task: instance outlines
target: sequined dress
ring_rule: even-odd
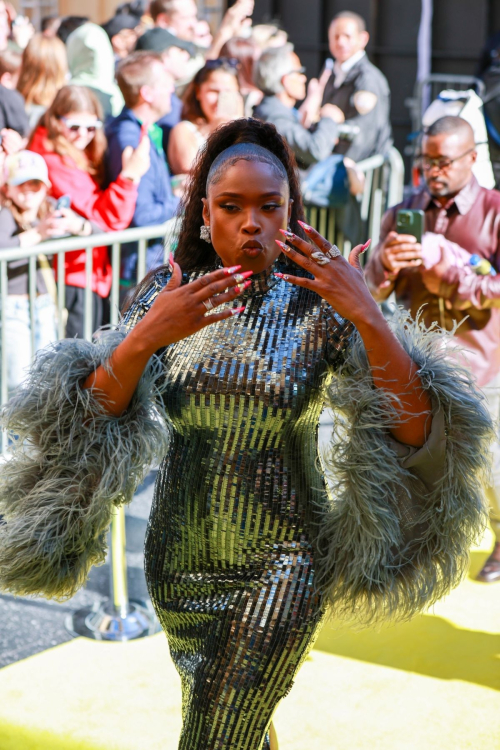
[[[182,680],[183,726],[180,750],[255,750],[269,747],[267,731],[278,701],[286,695],[317,634],[323,615],[322,601],[315,587],[314,532],[318,511],[325,502],[325,487],[317,456],[317,429],[329,370],[341,357],[352,328],[314,293],[278,280],[268,271],[258,275],[246,294],[244,314],[215,324],[163,351],[167,383],[163,400],[171,425],[171,443],[158,475],[145,545],[146,573],[151,598],[169,643],[171,654]],[[133,307],[124,322],[130,327],[147,311],[167,279],[159,276]]]

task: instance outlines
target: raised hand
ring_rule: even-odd
[[[150,309],[118,346],[111,356],[107,367],[99,366],[85,381],[84,388],[92,388],[107,412],[117,416],[121,415],[128,406],[138,383],[152,355],[163,347],[187,337],[208,325],[240,313],[244,308],[233,308],[212,312],[222,304],[234,300],[249,284],[248,279],[252,272],[238,273],[241,266],[221,269],[205,275],[186,285],[181,286],[182,274],[178,264],[173,263],[173,274],[165,289],[160,292]]]
[[[285,253],[296,263],[316,278],[310,279],[283,274],[276,274],[286,281],[315,291],[328,302],[343,317],[355,324],[363,340],[371,370],[373,385],[395,395],[394,410],[400,413],[401,421],[396,420],[390,431],[397,440],[408,445],[419,447],[425,443],[431,423],[431,404],[428,394],[423,390],[418,374],[418,368],[405,351],[388,326],[366,285],[358,256],[369,246],[370,242],[354,247],[347,262],[341,255],[338,250],[310,226],[300,222],[307,235],[312,239],[313,245],[284,230],[280,230],[301,252],[295,250],[278,241]]]
[[[348,261],[344,259],[337,249],[309,225],[300,222],[305,232],[314,244],[307,242],[296,235],[285,230],[279,230],[297,250],[277,240],[284,253],[305,270],[314,276],[314,280],[285,274],[275,274],[287,282],[313,290],[329,303],[340,315],[356,325],[366,319],[374,310],[378,313],[378,308],[367,287],[359,260],[359,255],[367,249],[371,241],[353,248],[350,253]]]
[[[234,300],[250,283],[249,278],[253,272],[238,273],[241,266],[220,269],[205,275],[186,285],[181,286],[182,273],[178,264],[174,262],[172,276],[165,288],[158,295],[151,308],[134,330],[150,344],[151,354],[159,349],[189,336],[208,325],[240,313],[244,308],[227,308],[217,313],[216,309],[225,303]]]

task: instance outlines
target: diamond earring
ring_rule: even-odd
[[[200,228],[200,238],[208,243],[212,242],[211,241],[210,226],[204,225],[203,224]]]

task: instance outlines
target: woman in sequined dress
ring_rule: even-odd
[[[410,547],[404,548],[406,568],[394,549],[405,542],[399,531],[383,535],[393,522],[403,525],[403,517],[366,487],[366,476],[382,493],[390,492],[369,464],[380,465],[392,477],[390,462],[416,466],[430,456],[438,464],[432,443],[443,444],[440,422],[415,363],[390,329],[366,288],[358,257],[365,247],[357,246],[346,262],[326,240],[304,223],[293,155],[272,125],[240,119],[216,130],[199,156],[190,185],[175,263],[145,278],[124,318],[127,333],[96,355],[99,343],[67,342],[39,364],[47,399],[70,398],[71,387],[48,389],[52,370],[69,369],[68,360],[83,362],[74,379],[86,416],[93,410],[104,437],[86,436],[97,456],[86,447],[85,479],[92,488],[92,545],[109,520],[109,499],[128,499],[148,455],[144,435],[158,435],[159,424],[140,415],[153,386],[141,386],[153,354],[160,369],[162,406],[169,428],[169,442],[158,474],[145,547],[146,573],[151,599],[169,642],[170,652],[182,680],[183,720],[179,750],[257,750],[278,748],[270,723],[277,704],[286,695],[319,630],[324,616],[329,572],[322,558],[329,559],[355,605],[375,589],[384,607],[401,585],[409,590],[404,605],[416,598],[409,571]],[[361,493],[347,493],[328,533],[342,537],[326,554],[323,546],[329,502],[317,457],[317,426],[330,383],[343,380],[351,350],[358,348],[367,359],[360,377],[368,384],[350,397],[361,425],[364,405],[380,390],[389,395],[386,432],[397,447],[390,455],[371,413],[367,430],[375,442],[363,444],[357,468]],[[66,554],[74,568],[49,585],[40,578],[28,585],[26,571],[14,571],[26,590],[56,595],[78,584],[99,553],[81,543],[78,553]],[[79,430],[88,431],[89,417],[76,421],[74,403],[70,413],[72,440],[61,446],[61,453],[82,456]],[[29,414],[29,394],[40,388],[36,367],[22,399],[11,407],[14,427],[21,434],[20,403]],[[64,441],[66,411],[57,400],[58,441]],[[15,589],[13,569],[10,578],[0,549],[0,582]],[[30,561],[48,578],[46,559],[33,553]],[[430,573],[422,585],[429,600],[433,587]],[[363,592],[356,591],[352,571],[365,583]],[[37,430],[40,451],[50,429]],[[51,443],[50,461],[62,463]],[[417,526],[423,546],[430,547],[421,526]],[[86,365],[89,374],[82,386],[77,384]],[[355,503],[369,503],[361,517]],[[82,527],[66,531],[83,539]],[[420,557],[412,575],[420,576]],[[52,565],[60,571],[61,553]],[[379,573],[373,572],[371,558],[375,558]],[[367,450],[377,456],[367,463]],[[468,488],[468,509],[474,505]]]
[[[122,382],[123,362],[138,361],[137,336],[144,351],[143,367],[152,352],[166,345],[163,359],[169,382],[163,398],[174,436],[159,473],[146,541],[146,574],[152,599],[182,681],[184,725],[180,747],[185,750],[268,747],[265,737],[275,706],[288,690],[320,627],[324,611],[315,585],[314,506],[322,502],[325,486],[317,465],[316,431],[324,399],[323,387],[329,366],[334,367],[348,341],[353,327],[320,298],[320,292],[335,304],[335,309],[358,324],[376,318],[365,338],[391,352],[399,379],[394,388],[407,392],[412,363],[387,328],[366,287],[357,260],[360,246],[351,255],[350,264],[339,258],[328,265],[313,267],[312,246],[299,238],[300,199],[290,157],[279,137],[270,129],[240,123],[218,134],[199,162],[187,208],[173,275],[163,292],[169,273],[158,273],[143,283],[124,321],[133,330],[112,365]],[[254,272],[234,307],[246,306],[238,318],[226,318],[186,338],[193,315],[199,320],[206,312],[203,302],[188,297],[180,309],[167,305],[179,284],[181,268],[194,278],[221,263],[225,267],[240,266],[239,273]],[[418,446],[424,443],[430,408],[424,393],[415,386],[409,395],[416,415],[402,430],[401,439]],[[316,280],[286,275],[286,259],[279,256],[294,252],[280,241],[289,223],[298,234],[290,238],[304,254],[294,253],[294,258],[304,269],[316,272]],[[127,388],[120,399],[112,388],[113,410],[122,411],[137,382],[127,364]],[[247,138],[273,147],[282,160],[260,146],[230,144]],[[210,228],[210,243],[199,240],[200,224]],[[178,332],[162,322],[176,315]],[[309,229],[309,235],[320,247],[324,240]],[[97,386],[106,391],[104,385],[97,374]],[[374,365],[386,363],[382,360],[374,355]]]

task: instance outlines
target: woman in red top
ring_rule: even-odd
[[[100,105],[94,94],[85,87],[68,85],[60,89],[51,106],[42,117],[31,139],[29,149],[42,155],[47,163],[53,198],[68,194],[71,199],[71,208],[82,217],[82,231],[87,236],[93,232],[122,230],[128,227],[134,214],[139,180],[149,167],[149,138],[143,138],[135,150],[124,153],[123,168],[117,179],[104,190],[104,156],[106,141],[102,128],[102,117]],[[85,275],[85,250],[65,253],[66,306],[68,311],[66,335],[83,337],[83,322]],[[93,294],[93,330],[106,322],[107,301],[111,286],[111,268],[107,247],[96,247],[93,252],[92,288]]]

